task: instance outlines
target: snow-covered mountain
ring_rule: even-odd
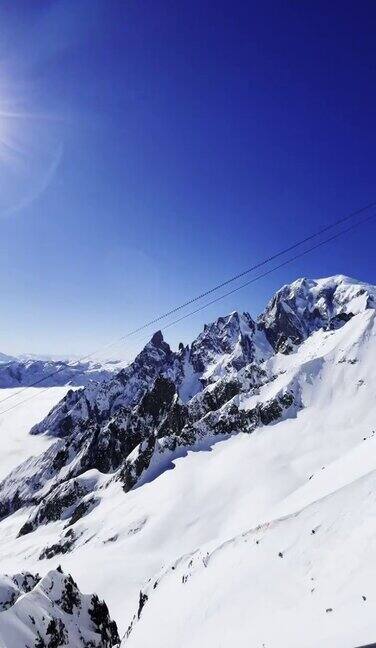
[[[97,595],[85,595],[81,593],[72,577],[64,574],[60,568],[50,571],[44,578],[28,573],[21,573],[12,577],[4,576],[0,578],[0,608],[2,612],[0,616],[0,645],[6,648],[18,648],[25,646],[40,648],[78,647],[87,648],[111,648],[119,645],[120,640],[115,622],[111,620],[107,606]]]
[[[373,604],[376,594],[372,569],[376,562],[376,544],[372,541],[376,506],[373,487],[376,477],[375,386],[376,378],[376,288],[340,275],[315,281],[301,279],[279,290],[256,321],[248,313],[232,313],[207,326],[192,344],[173,351],[158,331],[132,363],[107,380],[67,393],[31,431],[33,440],[45,439],[45,450],[16,467],[0,484],[0,568],[8,573],[27,571],[45,573],[58,562],[88,589],[105,597],[124,637],[122,646],[189,647],[231,645],[340,648],[373,641]]]
[[[102,363],[89,361],[83,362],[71,362],[63,360],[59,360],[30,358],[13,358],[0,353],[0,389],[9,388],[30,386],[36,383],[41,387],[47,387],[68,385],[77,386],[86,386],[91,380],[100,381],[110,378],[120,367],[122,363]]]
[[[302,278],[289,285],[283,286],[274,296],[259,319],[259,325],[265,332],[268,340],[276,351],[289,352],[297,345],[304,341],[312,333],[322,328],[327,329],[338,328],[355,315],[369,308],[375,308],[375,291],[369,285],[358,282],[342,275],[314,281]]]

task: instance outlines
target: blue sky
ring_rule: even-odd
[[[4,352],[84,354],[283,247],[356,208],[376,199],[375,174],[376,55],[374,34],[376,7],[372,0],[360,2],[247,2],[148,0],[58,0],[35,3],[5,0],[0,6],[0,350]],[[301,260],[169,330],[166,338],[173,344],[191,339],[205,322],[234,309],[245,309],[256,315],[276,288],[297,277],[343,273],[376,283],[374,223]],[[141,343],[131,340],[113,353],[130,358]]]

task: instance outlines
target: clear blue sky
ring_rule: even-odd
[[[0,6],[0,346],[2,352],[86,353],[159,313],[246,267],[334,219],[376,198],[375,169],[376,133],[376,4],[372,2],[274,0],[269,2],[190,0],[46,0],[39,2],[4,0]],[[271,293],[282,284],[302,275],[311,277],[342,273],[376,283],[375,244],[376,224],[372,224],[222,302],[168,332],[167,339],[175,345],[180,339],[188,342],[204,322],[234,309],[246,309],[256,316]],[[134,341],[116,352],[129,357],[137,347]]]

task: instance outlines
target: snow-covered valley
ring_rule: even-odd
[[[340,276],[316,282],[300,280],[278,292],[256,323],[249,315],[233,313],[208,326],[191,345],[174,353],[157,333],[134,363],[109,380],[67,393],[69,387],[54,387],[0,417],[4,454],[1,460],[0,509],[0,573],[12,575],[25,571],[44,576],[61,565],[64,574],[71,574],[82,592],[96,592],[107,604],[124,646],[139,648],[187,648],[245,646],[255,648],[350,648],[375,641],[376,569],[376,333],[375,288]],[[7,648],[22,648],[25,635],[32,647],[36,636],[26,614],[22,617],[18,636],[16,603],[0,614],[0,637]],[[71,643],[56,645],[86,646],[67,628]],[[115,646],[109,634],[98,645]],[[93,632],[86,615],[82,633]],[[27,605],[27,592],[17,600]],[[53,616],[51,605],[45,614]]]

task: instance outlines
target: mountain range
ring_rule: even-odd
[[[28,356],[14,357],[0,353],[0,389],[31,386],[35,384],[40,387],[48,387],[68,385],[77,386],[84,386],[93,380],[98,382],[109,378],[125,364],[120,361],[111,362],[85,361],[72,361]]]
[[[6,574],[0,584],[3,609],[0,615],[0,637],[7,648],[69,646],[128,646],[136,648],[222,646],[351,648],[376,639],[373,617],[376,589],[373,568],[376,556],[375,529],[376,436],[375,431],[376,287],[341,275],[317,280],[300,279],[279,289],[259,317],[233,312],[208,325],[192,343],[172,350],[158,330],[131,364],[107,375],[90,369],[83,388],[69,390],[42,419],[30,425],[30,443],[43,441],[43,449],[18,465],[0,482],[0,568]],[[67,612],[60,603],[67,586],[79,602]],[[80,593],[75,578],[89,591],[98,591],[107,601],[95,612],[101,599]],[[26,589],[19,586],[20,574],[24,574]]]

